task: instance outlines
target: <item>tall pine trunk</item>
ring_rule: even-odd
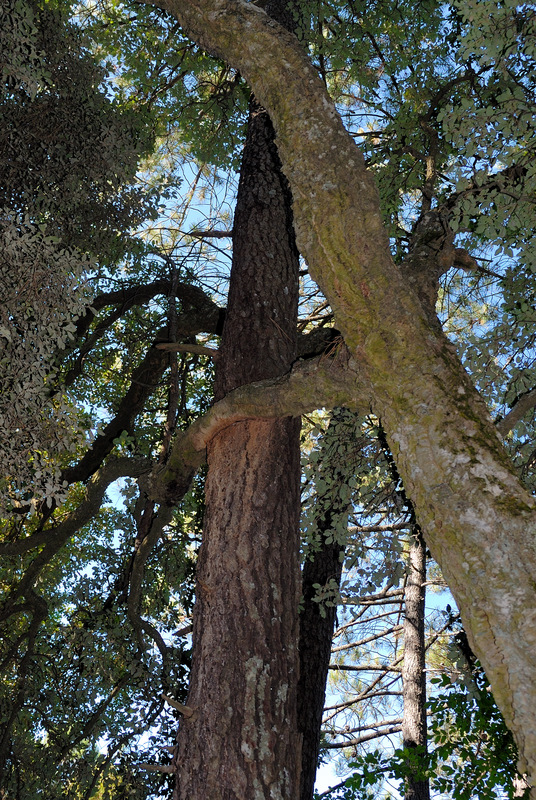
[[[299,796],[300,742],[297,727],[299,560],[299,518],[300,498],[299,419],[288,418],[277,420],[244,421],[233,425],[216,435],[207,448],[206,516],[197,572],[192,675],[188,705],[195,713],[182,721],[178,735],[176,800],[293,800]],[[290,192],[280,168],[271,122],[266,112],[252,98],[246,145],[243,156],[233,231],[233,259],[226,321],[216,368],[216,398],[250,381],[275,377],[287,372],[296,356],[298,281],[298,258],[292,225]]]
[[[408,751],[408,772],[405,784],[405,800],[430,800],[429,780],[422,775],[426,764],[427,742],[425,651],[424,622],[425,608],[426,546],[420,529],[415,525],[410,545],[408,563],[408,572],[405,594],[404,644],[404,658],[402,675],[403,685],[403,719],[402,732],[404,748]]]

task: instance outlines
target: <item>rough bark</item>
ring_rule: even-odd
[[[373,176],[367,172],[362,155],[346,131],[322,83],[297,41],[255,5],[238,0],[156,0],[152,3],[170,11],[201,46],[225,59],[241,72],[271,116],[277,132],[278,149],[292,190],[298,246],[335,312],[336,324],[365,373],[372,408],[382,420],[392,452],[430,549],[441,567],[459,606],[472,646],[483,664],[504,717],[514,733],[521,755],[520,770],[536,773],[536,590],[535,501],[519,485],[485,408],[445,336],[430,322],[423,306],[391,258]]]
[[[206,511],[203,538],[198,564],[191,687],[187,705],[196,712],[182,723],[178,739],[176,800],[192,800],[207,797],[213,800],[291,800],[298,797],[300,744],[295,717],[298,669],[299,535],[299,418],[244,420],[220,430],[207,445]],[[232,269],[227,312],[216,369],[215,392],[217,399],[243,384],[286,374],[296,356],[296,331],[298,288],[298,256],[294,241],[289,190],[281,169],[269,115],[252,99],[234,221]]]
[[[340,557],[344,552],[344,546],[335,540],[327,544],[324,540],[321,547],[312,558],[305,562],[302,574],[302,599],[303,607],[300,617],[300,675],[298,687],[298,727],[302,737],[301,775],[300,782],[300,800],[312,800],[313,796],[320,748],[321,729],[332,640],[336,616],[336,606],[325,607],[325,616],[321,615],[318,604],[313,599],[317,591],[313,584],[324,585],[333,579],[339,586],[342,569],[342,562]],[[329,529],[331,520],[325,519],[325,530]]]
[[[206,495],[207,511],[197,575],[193,662],[187,705],[195,710],[195,716],[180,723],[176,799],[210,798],[214,800],[273,799],[286,800],[296,797],[299,777],[299,746],[296,722],[297,647],[299,586],[297,523],[298,494],[293,495],[294,504],[279,502],[289,493],[289,477],[299,468],[298,448],[288,448],[289,420],[240,423],[219,433],[208,448],[209,476]]]
[[[292,224],[291,197],[286,180],[282,174],[271,122],[266,112],[252,99],[250,106],[247,140],[242,162],[233,231],[233,260],[226,315],[215,379],[215,399],[218,400],[237,387],[260,380],[280,376],[288,371],[297,354],[298,257]]]
[[[425,764],[427,748],[426,691],[424,622],[425,608],[426,554],[426,548],[421,531],[416,527],[410,545],[408,559],[408,572],[405,591],[404,642],[404,657],[402,673],[403,689],[403,712],[402,735],[404,748],[417,751],[416,764],[411,760],[411,766],[417,766],[417,771],[407,776],[405,786],[405,800],[430,800],[429,780],[421,777],[418,773],[419,763]]]
[[[298,688],[298,726],[302,736],[302,760],[300,786],[300,800],[312,800],[313,796],[320,748],[321,732],[326,686],[336,614],[336,606],[325,608],[325,616],[321,615],[318,604],[313,599],[317,591],[313,584],[324,585],[333,579],[339,586],[342,569],[341,555],[344,551],[344,546],[335,541],[328,544],[324,541],[319,551],[310,559],[305,562],[302,574],[302,597],[303,609],[300,615],[300,676]],[[330,523],[326,520],[328,528]]]
[[[339,587],[341,579],[345,542],[337,532],[347,528],[350,504],[345,493],[342,498],[339,489],[347,485],[350,475],[354,471],[352,459],[341,456],[338,446],[334,457],[331,437],[340,437],[341,429],[337,427],[337,422],[344,410],[334,409],[322,446],[323,451],[320,460],[320,477],[325,483],[327,488],[324,494],[317,497],[316,511],[318,515],[315,521],[313,533],[316,541],[311,543],[302,571],[302,609],[300,615],[300,675],[298,687],[298,727],[302,737],[302,762],[300,786],[300,800],[312,800],[318,763],[327,677],[330,663],[332,640],[336,618],[336,605],[324,605],[322,611],[316,599],[318,585],[325,586],[328,582]],[[353,439],[350,445],[352,450],[357,447]]]

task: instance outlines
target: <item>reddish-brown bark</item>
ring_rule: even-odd
[[[194,718],[182,721],[179,738],[177,798],[223,800],[253,798],[290,800],[297,796],[300,763],[296,719],[296,689],[298,669],[298,602],[299,598],[298,519],[299,497],[296,484],[289,503],[289,479],[299,468],[299,449],[288,446],[299,430],[297,420],[242,422],[219,433],[208,448],[209,472],[206,494],[207,508],[202,549],[198,564],[193,667],[188,705],[197,711]]]
[[[193,664],[188,704],[196,713],[182,722],[178,739],[176,800],[244,800],[291,800],[298,797],[300,748],[296,717],[296,700],[299,665],[298,640],[299,568],[299,419],[285,418],[279,420],[241,421],[220,430],[208,444],[205,525],[197,572]],[[298,256],[294,242],[289,189],[281,170],[269,116],[252,99],[247,140],[242,163],[233,234],[233,261],[227,313],[216,371],[215,392],[217,399],[245,383],[286,374],[296,356],[296,328],[298,289]]]

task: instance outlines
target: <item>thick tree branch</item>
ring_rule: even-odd
[[[197,238],[232,238],[233,232],[228,230],[209,229],[205,230],[199,230],[195,229],[187,232],[185,231],[179,231],[185,235]]]
[[[497,430],[503,437],[512,430],[515,426],[523,417],[527,413],[536,406],[536,388],[533,388],[519,398],[510,411],[504,418],[497,420],[495,424]]]
[[[122,315],[135,305],[144,305],[158,295],[169,296],[172,289],[172,281],[166,277],[149,283],[131,286],[111,292],[100,294],[92,300],[91,307],[77,322],[76,337],[82,336],[89,328],[95,317],[94,311],[98,311],[110,306],[117,306],[115,319]],[[178,282],[175,288],[175,297],[180,300],[183,305],[197,310],[203,317],[208,327],[206,332],[211,332],[219,322],[219,317],[223,310],[216,305],[201,288],[184,282]]]
[[[298,416],[318,408],[339,406],[368,408],[369,399],[364,390],[359,388],[354,364],[348,357],[346,349],[342,344],[332,356],[324,355],[297,362],[290,373],[280,378],[243,386],[228,395],[177,437],[170,458],[164,466],[156,468],[151,479],[151,494],[155,500],[163,500],[171,504],[177,503],[186,493],[197,470],[204,461],[207,442],[220,430],[242,419]],[[125,476],[138,477],[149,472],[153,462],[143,457],[110,459],[87,483],[85,499],[71,515],[55,527],[51,526],[19,541],[0,543],[0,555],[9,556],[20,555],[42,545],[47,545],[46,551],[51,551],[54,542],[61,542],[60,546],[98,511],[107,486],[119,477]],[[123,430],[126,417],[119,420],[115,417],[112,432]],[[322,347],[324,337],[319,346],[316,340],[308,344]],[[129,408],[126,398],[120,406]],[[328,330],[326,340],[333,339],[332,335]],[[80,464],[73,469],[73,474],[80,469]],[[106,438],[109,445],[111,433]]]
[[[346,348],[342,346],[334,356],[324,356],[297,362],[291,371],[280,378],[249,384],[232,391],[177,437],[168,460],[164,467],[154,470],[150,480],[150,494],[155,500],[171,505],[176,503],[188,489],[193,476],[204,460],[207,443],[221,430],[241,420],[297,416],[319,408],[339,406],[369,408],[370,399],[364,388],[357,381],[356,365],[348,356]]]
[[[169,363],[169,354],[151,347],[138,367],[133,371],[130,386],[120,403],[116,415],[96,438],[89,449],[76,465],[66,468],[62,474],[62,479],[70,484],[79,481],[84,481],[97,470],[114,446],[114,440],[124,431],[131,433],[134,420],[143,408],[147,399],[155,390],[158,386],[161,378]]]
[[[206,355],[213,358],[217,357],[218,353],[217,349],[195,344],[186,344],[175,342],[166,342],[155,345],[156,349],[163,350],[167,352],[177,352],[190,353],[200,355]]]
[[[93,300],[92,305],[78,321],[75,339],[80,340],[87,331],[95,318],[95,312],[110,306],[116,306],[95,328],[85,341],[79,344],[75,363],[63,378],[62,385],[69,386],[82,374],[84,359],[107,330],[131,308],[136,305],[143,305],[158,295],[173,296],[181,301],[182,313],[176,317],[176,336],[191,336],[202,332],[217,334],[221,333],[225,316],[225,310],[216,305],[199,287],[166,279],[160,279],[149,284],[132,286],[112,292],[101,294]]]

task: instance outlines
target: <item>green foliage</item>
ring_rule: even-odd
[[[7,767],[6,789],[15,799],[156,797],[169,795],[169,779],[140,770],[139,763],[170,763],[161,747],[174,742],[176,719],[160,700],[162,693],[184,700],[189,644],[177,636],[193,604],[193,574],[203,512],[203,475],[162,527],[144,565],[137,616],[129,613],[132,568],[144,519],[159,519],[160,509],[147,503],[143,477],[126,479],[92,510],[90,521],[75,525],[63,545],[49,555],[55,536],[86,502],[92,476],[115,458],[165,460],[174,429],[183,429],[212,403],[212,361],[184,352],[139,375],[155,340],[210,343],[216,329],[207,312],[225,304],[229,254],[221,239],[205,241],[187,232],[231,227],[233,197],[249,92],[240,76],[186,39],[173,19],[158,9],[117,0],[81,3],[74,11],[68,1],[6,0],[0,12],[1,117],[0,146],[0,365],[3,377],[0,416],[1,501],[11,516],[1,521],[2,544],[21,547],[3,557],[0,585],[6,605],[0,660],[4,678],[0,706],[5,733],[0,750]],[[476,257],[476,267],[465,272],[455,265],[442,279],[440,319],[493,414],[502,415],[535,384],[536,311],[534,66],[535,18],[528,5],[511,2],[323,2],[303,3],[304,42],[376,178],[397,264],[407,258],[417,219],[430,207],[442,210],[458,245]],[[304,432],[304,557],[325,544],[346,546],[346,574],[341,587],[316,585],[320,609],[339,603],[341,627],[361,620],[371,630],[344,662],[352,634],[341,633],[340,665],[379,668],[400,654],[396,630],[371,651],[368,641],[381,614],[399,618],[408,512],[400,484],[378,439],[379,421],[339,409],[326,427],[320,414]],[[433,747],[428,766],[435,791],[465,800],[512,793],[515,752],[480,671],[465,685],[441,678],[431,698]],[[402,782],[416,752],[365,748],[351,757],[356,772],[336,797],[375,797]],[[534,420],[528,416],[508,439],[511,454],[530,488],[534,487]],[[307,286],[307,311],[300,327],[332,320],[315,287]],[[367,688],[364,673],[337,681],[347,700]],[[391,713],[391,682],[372,701],[374,716]],[[131,390],[142,385],[148,390],[139,405],[127,410]],[[118,422],[99,458],[90,447],[106,438],[106,425]],[[81,480],[62,480],[85,460],[91,461]],[[379,606],[361,606],[372,591]],[[143,291],[160,280],[160,289],[146,297]],[[23,547],[30,536],[39,538],[34,549]],[[129,305],[120,292],[138,296]]]
[[[502,796],[512,798],[515,792],[517,752],[514,742],[495,703],[482,668],[476,664],[468,681],[464,683],[445,675],[432,680],[435,690],[430,702],[431,720],[430,732],[434,747],[430,763],[432,785],[437,791],[450,794],[456,800],[469,800],[473,798],[492,800],[500,790]]]
[[[38,0],[13,0],[3,5],[2,31],[11,30],[3,50],[6,78],[0,98],[4,124],[0,138],[0,151],[2,159],[2,185],[0,204],[18,218],[29,217],[45,235],[60,243],[94,255],[116,254],[125,250],[118,245],[122,232],[146,218],[151,208],[151,197],[134,185],[138,160],[153,147],[152,131],[147,114],[110,100],[102,87],[106,74],[90,54],[87,41],[54,4],[39,5]],[[29,89],[21,71],[21,66],[34,75],[34,87]],[[30,53],[22,66],[19,51]],[[20,27],[22,41],[16,37]]]
[[[517,752],[514,742],[495,703],[483,670],[477,662],[471,672],[458,650],[458,656],[464,663],[464,679],[455,678],[446,673],[431,680],[433,692],[428,704],[429,714],[429,753],[424,753],[418,748],[397,748],[392,754],[382,749],[375,749],[353,758],[348,766],[353,770],[351,777],[332,796],[343,800],[396,796],[396,787],[402,785],[409,775],[419,780],[430,779],[430,791],[459,800],[493,800],[498,796],[513,798],[517,790],[516,780],[525,785],[516,770]]]
[[[138,160],[151,144],[151,132],[144,115],[112,103],[100,86],[105,75],[90,55],[77,29],[67,22],[66,15],[56,4],[40,4],[31,0],[11,0],[3,4],[0,14],[3,83],[0,89],[0,113],[3,122],[0,134],[0,280],[2,287],[0,323],[2,378],[2,400],[0,404],[0,461],[4,470],[4,492],[1,506],[6,510],[20,502],[31,482],[50,503],[59,490],[59,468],[53,456],[76,447],[78,420],[68,399],[58,396],[50,403],[52,376],[58,352],[63,350],[75,331],[72,322],[89,301],[83,278],[95,267],[94,259],[113,260],[126,251],[128,229],[152,212],[153,200],[134,185]]]
[[[38,796],[51,799],[59,797],[90,798],[98,785],[104,796],[113,796],[119,786],[130,787],[136,797],[159,796],[162,776],[142,773],[139,763],[170,763],[162,748],[173,744],[177,722],[176,716],[161,700],[162,693],[184,702],[189,661],[189,643],[175,634],[183,626],[184,604],[191,593],[192,557],[172,539],[182,535],[186,523],[180,517],[192,518],[188,503],[178,514],[159,548],[154,553],[145,578],[152,591],[145,593],[143,612],[150,623],[140,639],[120,597],[124,579],[122,566],[128,562],[136,529],[131,513],[107,505],[85,530],[81,530],[56,559],[45,567],[39,581],[40,597],[46,597],[45,617],[37,629],[33,629],[32,614],[44,604],[35,593],[17,615],[10,617],[9,626],[3,626],[1,659],[4,675],[0,696],[2,730],[14,711],[17,715],[2,753],[6,763],[2,786],[8,795],[25,800]],[[32,561],[27,558],[4,559],[0,576],[1,588],[13,587]],[[22,658],[23,667],[17,678],[17,661]],[[162,650],[162,636],[170,643]]]
[[[219,167],[238,169],[245,131],[246,113],[249,90],[236,72],[205,53],[183,35],[175,19],[158,9],[137,5],[133,6],[121,0],[100,0],[81,10],[80,21],[93,40],[96,54],[104,59],[116,76],[112,83],[114,93],[124,102],[156,111],[160,135],[177,135],[182,146],[202,163],[210,163]]]
[[[302,521],[301,526],[308,545],[307,557],[321,547],[320,536],[327,545],[335,541],[344,546],[347,537],[348,513],[356,486],[355,474],[356,456],[360,449],[361,441],[359,436],[362,423],[361,416],[349,410],[341,408],[333,411],[326,429],[315,427],[311,430],[310,436],[317,440],[317,446],[304,456],[303,472],[307,490],[307,499],[303,506]],[[330,517],[330,523],[326,530],[324,524],[328,513]]]

